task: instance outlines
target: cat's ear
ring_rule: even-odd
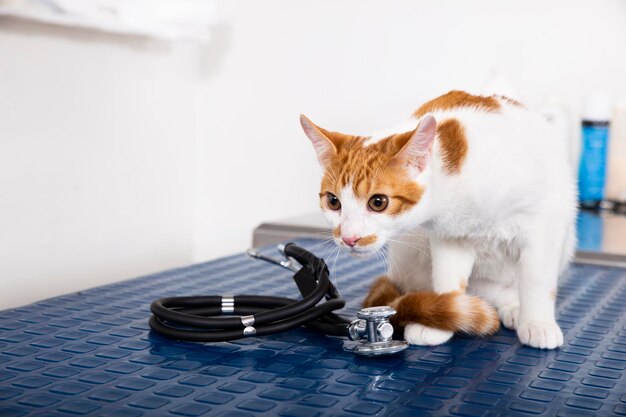
[[[419,171],[423,171],[431,155],[433,142],[437,131],[437,124],[435,119],[430,115],[426,115],[422,119],[409,139],[400,150],[396,154],[393,159],[397,162],[401,163]]]
[[[337,150],[336,145],[330,132],[318,127],[309,119],[305,115],[300,115],[300,122],[306,135],[311,141],[317,153],[318,159],[323,168],[326,166],[332,157],[336,154]]]

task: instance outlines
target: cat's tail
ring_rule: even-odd
[[[497,312],[490,304],[478,297],[456,292],[439,294],[429,291],[418,291],[401,295],[393,283],[386,276],[377,280],[365,301],[365,306],[380,305],[389,305],[395,308],[398,313],[390,319],[393,325],[403,327],[411,323],[418,323],[429,327],[456,332],[460,332],[480,336],[487,336],[495,333],[499,330],[500,322]]]

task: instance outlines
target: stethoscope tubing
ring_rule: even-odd
[[[316,283],[315,288],[300,300],[283,297],[250,295],[240,295],[232,297],[234,308],[231,315],[223,315],[223,296],[168,297],[154,301],[151,305],[152,316],[149,321],[151,328],[165,336],[179,340],[198,342],[214,342],[234,340],[251,335],[263,336],[296,328],[305,324],[328,335],[345,336],[350,322],[346,319],[331,312],[345,307],[345,301],[334,291],[325,262],[294,244],[287,244],[284,250],[286,255],[297,260],[304,267],[296,274],[308,274]],[[328,301],[318,304],[325,296]]]

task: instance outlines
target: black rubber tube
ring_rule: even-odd
[[[262,336],[293,329],[305,324],[326,334],[345,337],[349,321],[331,312],[345,307],[345,302],[338,294],[330,281],[328,269],[323,261],[304,249],[290,243],[285,246],[285,254],[297,260],[303,267],[293,279],[306,279],[314,285],[314,289],[300,300],[281,297],[241,295],[234,297],[234,315],[222,315],[222,296],[171,297],[155,300],[150,307],[153,314],[148,322],[151,328],[167,337],[194,342],[213,342],[233,340],[245,337],[241,315],[254,315],[254,335]],[[327,301],[319,304],[325,296]]]

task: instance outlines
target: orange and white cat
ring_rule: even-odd
[[[392,129],[367,136],[354,136],[324,130],[302,115],[301,125],[313,144],[324,171],[320,195],[322,209],[332,226],[335,242],[361,257],[373,254],[387,245],[391,259],[387,276],[377,279],[365,301],[365,305],[392,305],[399,311],[394,322],[405,327],[404,336],[409,343],[431,345],[446,342],[456,330],[485,336],[497,331],[500,319],[506,328],[516,329],[520,342],[530,346],[551,349],[563,345],[563,335],[555,319],[555,302],[558,276],[568,265],[575,248],[576,185],[568,163],[566,146],[546,120],[514,100],[500,96],[477,96],[459,91],[452,91],[422,105],[407,121]]]

